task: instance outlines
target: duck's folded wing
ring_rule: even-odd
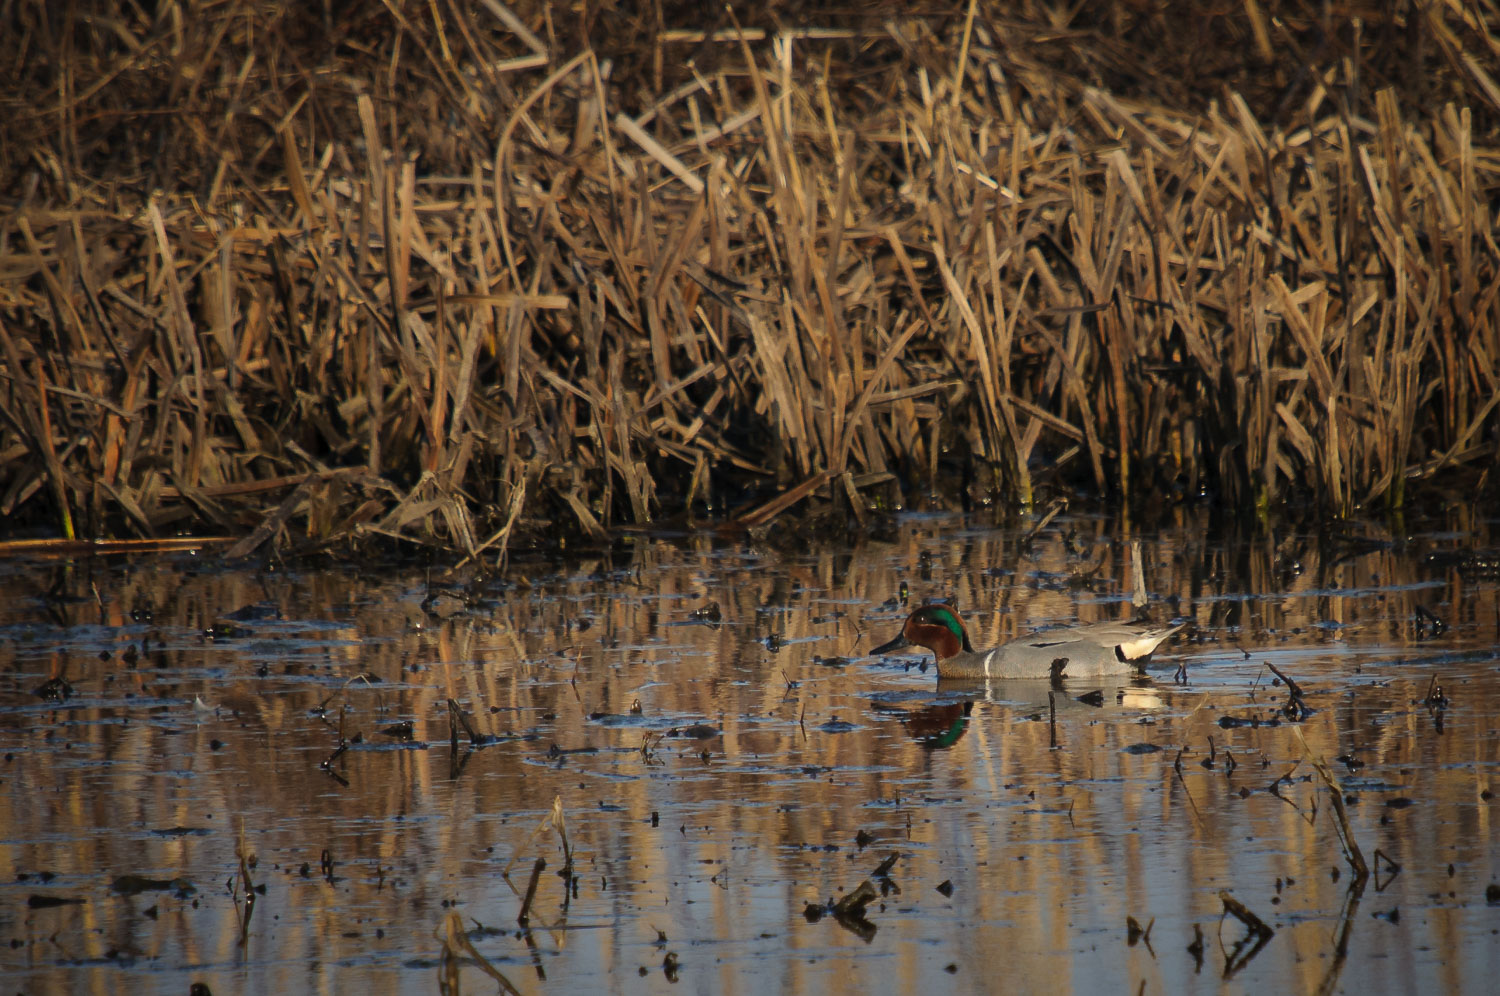
[[[1117,657],[1123,661],[1133,661],[1147,658],[1168,638],[1183,628],[1184,624],[1157,626],[1144,626],[1137,624],[1124,624],[1108,623],[1099,625],[1096,632],[1090,634],[1090,638],[1112,649]]]
[[[1071,628],[1037,633],[1019,642],[1032,649],[1065,654],[1064,648],[1071,644],[1083,645],[1097,652],[1103,648],[1121,662],[1135,661],[1148,657],[1168,638],[1183,628],[1184,624],[1157,626],[1143,626],[1135,623],[1103,622]],[[1080,648],[1073,648],[1073,655],[1082,656],[1087,652]]]

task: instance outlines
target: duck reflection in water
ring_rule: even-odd
[[[977,703],[986,704],[993,711],[997,707],[1031,719],[1070,717],[1075,720],[1083,713],[1097,715],[1097,711],[1134,713],[1151,712],[1167,707],[1171,693],[1143,677],[1135,677],[1115,686],[1077,687],[1066,693],[1062,681],[938,682],[939,698],[916,707],[887,702],[873,702],[877,710],[898,716],[908,735],[919,744],[931,750],[947,749],[957,744],[968,730]]]
[[[974,703],[970,700],[937,702],[912,710],[903,710],[902,723],[911,737],[926,748],[936,750],[949,748],[959,741],[967,730]]]

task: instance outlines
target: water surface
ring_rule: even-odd
[[[469,953],[445,963],[444,925],[456,913],[473,948],[519,989],[728,992],[1050,989],[1098,992],[1488,990],[1500,970],[1500,855],[1493,820],[1500,761],[1497,574],[1455,555],[1489,546],[1491,524],[1466,522],[1410,538],[1363,527],[1348,535],[1206,542],[1198,524],[1140,537],[1152,615],[1195,624],[1158,654],[1145,679],[940,687],[922,652],[870,658],[920,600],[949,597],[964,611],[976,646],[990,646],[1041,626],[1130,616],[1130,555],[1117,522],[1061,519],[1032,543],[952,517],[911,516],[886,540],[839,552],[786,551],[746,537],[644,537],[613,557],[518,565],[502,580],[438,586],[435,573],[399,570],[229,571],[196,558],[0,562],[0,973],[15,992],[157,992],[206,982],[215,992],[434,991],[446,970],[474,992],[496,987]],[[1375,874],[1356,888],[1314,755],[1341,781],[1352,835]],[[860,916],[834,917],[827,907],[868,881],[875,894]],[[1308,714],[1294,720],[1268,662],[1297,682]],[[451,699],[485,744],[452,747]],[[1226,906],[1224,895],[1270,928],[1263,944]]]

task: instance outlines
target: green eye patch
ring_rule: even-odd
[[[956,617],[950,610],[940,607],[935,607],[928,610],[927,614],[931,622],[945,626],[954,636],[962,640],[965,636],[962,626]]]

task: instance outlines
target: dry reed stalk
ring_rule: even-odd
[[[172,26],[127,11],[107,34],[36,0],[25,0],[0,23],[0,78],[22,107],[0,149],[0,290],[0,508],[16,526],[90,535],[263,528],[259,541],[320,547],[388,539],[504,558],[509,547],[692,512],[702,500],[741,523],[761,523],[792,508],[852,510],[933,485],[1023,504],[1055,484],[1128,499],[1212,490],[1228,506],[1265,515],[1292,500],[1328,516],[1408,503],[1415,484],[1488,466],[1500,436],[1500,252],[1494,236],[1500,133],[1491,61],[1494,13],[1430,6],[1420,22],[1440,43],[1417,75],[1378,4],[1327,13],[1297,1],[1248,6],[1199,34],[1182,34],[1167,3],[1108,13],[962,5],[962,16],[852,17],[775,4],[746,23],[659,24],[624,11],[545,12],[540,5],[357,3],[306,32],[308,12],[260,2]],[[1236,75],[1246,46],[1266,56],[1257,76]]]

